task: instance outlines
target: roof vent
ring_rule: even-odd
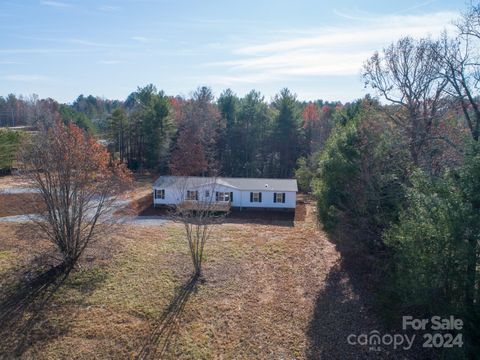
[[[267,184],[265,184],[265,188],[268,188],[270,186]]]

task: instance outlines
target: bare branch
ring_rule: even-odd
[[[407,36],[383,50],[382,54],[376,53],[365,63],[363,76],[366,86],[370,86],[380,95],[393,105],[395,112],[395,116],[388,116],[403,130],[410,142],[409,146],[412,159],[415,164],[419,164],[419,157],[422,152],[434,124],[441,116],[446,108],[443,99],[443,93],[448,81],[440,75],[441,62],[439,60],[438,49],[441,43],[427,39],[421,39],[417,41]]]

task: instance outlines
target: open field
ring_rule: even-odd
[[[55,261],[43,255],[51,249],[48,243],[30,234],[28,224],[0,224],[0,279],[3,290],[0,306],[2,323],[1,352],[8,359],[14,354],[22,358],[48,359],[133,358],[229,359],[276,358],[315,358],[331,353],[336,358],[357,358],[361,349],[346,345],[346,334],[378,328],[361,295],[351,283],[336,249],[316,227],[312,206],[307,203],[305,221],[296,221],[294,226],[227,223],[217,227],[208,245],[204,281],[194,283],[190,281],[191,264],[180,223],[156,227],[119,226],[118,231],[95,245],[83,258],[79,267],[63,283],[57,278],[46,286],[39,274]],[[26,301],[22,300],[22,285],[26,282],[42,289]],[[47,292],[51,298],[43,304]],[[30,248],[38,249],[36,254],[31,253]]]

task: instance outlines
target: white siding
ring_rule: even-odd
[[[296,202],[296,192],[267,191],[242,191],[242,202],[240,206],[244,207],[267,208],[295,208]],[[262,202],[250,202],[250,192],[262,192]],[[285,203],[274,203],[274,192],[281,193],[285,193]]]
[[[184,187],[185,194],[181,193],[183,192],[177,188],[173,187],[167,188],[165,190],[165,199],[154,199],[154,204],[165,204],[169,205],[176,204],[182,201],[186,198],[186,191],[188,190],[199,191],[198,196],[200,201],[215,201],[216,197],[216,192],[224,192],[233,193],[233,199],[232,206],[238,206],[235,204],[240,203],[241,196],[241,192],[235,189],[228,187],[220,185],[212,186],[214,185],[205,185],[207,186],[193,187]],[[205,191],[210,191],[210,197],[208,198],[205,197]],[[162,189],[158,187],[154,189]],[[154,197],[154,191],[153,194]]]
[[[211,185],[197,187],[185,188],[185,195],[176,187],[165,188],[165,199],[153,199],[155,204],[171,205],[176,204],[185,199],[187,190],[195,190],[199,191],[199,201],[215,201],[215,192],[229,192],[233,193],[232,207],[253,208],[265,208],[294,209],[296,205],[296,192],[274,191],[255,191],[245,190],[241,191],[236,189],[221,185],[212,186]],[[250,202],[250,192],[262,192],[262,202]],[[274,203],[274,193],[285,193],[285,203],[278,202]],[[205,199],[205,192],[207,189],[210,193],[210,199]],[[159,188],[153,188],[159,190],[163,188],[157,187]]]
[[[169,188],[165,188],[165,198],[163,199],[155,199],[155,189],[156,189],[160,190],[164,188],[154,188],[153,194],[153,198],[154,204],[167,204],[169,205],[178,203],[177,197],[178,193],[177,189]]]
[[[238,206],[235,204],[239,203],[239,201],[241,197],[241,192],[236,189],[229,187],[221,185],[217,185],[214,189],[212,194],[212,201],[215,201],[215,192],[224,192],[233,193],[233,197],[232,206]]]

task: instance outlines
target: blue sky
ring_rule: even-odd
[[[300,99],[351,100],[365,95],[360,75],[362,62],[375,51],[404,35],[420,36],[435,35],[452,22],[465,7],[464,1],[431,0],[427,1],[305,1],[301,0],[185,1],[150,0],[96,1],[51,0],[29,1],[1,1],[0,6],[0,95],[11,93],[53,98],[62,102],[71,102],[81,93],[122,100],[137,87],[152,83],[169,94],[187,96],[200,85],[210,85],[217,97],[223,89],[230,88],[240,96],[252,89],[260,90],[269,101],[282,87],[289,87]]]

